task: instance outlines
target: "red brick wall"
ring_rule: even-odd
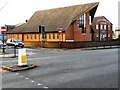
[[[66,40],[70,40],[79,41],[91,41],[91,37],[92,39],[90,31],[89,18],[89,14],[90,16],[89,12],[87,13],[86,14],[86,29],[85,27],[86,33],[84,34],[82,33],[82,29],[77,26],[76,21],[75,19],[75,21],[71,23],[66,32]]]
[[[73,28],[74,30],[74,25],[73,24],[75,23],[71,23],[67,30],[66,29],[65,36],[65,40],[74,40],[74,33]]]
[[[95,34],[94,32],[94,36],[93,41],[111,41],[112,39],[112,24],[110,23],[106,20],[107,21],[103,20],[99,20],[98,22],[94,23],[93,23],[92,27],[93,27]],[[102,32],[100,24],[101,25],[103,25],[103,31],[104,29],[104,25],[106,25],[106,29],[104,33]],[[106,38],[102,38],[100,39],[100,34],[106,34]],[[99,25],[99,29],[96,29],[96,24]],[[108,25],[110,25],[110,30],[108,30]],[[96,33],[97,35],[98,33],[99,37],[96,37]],[[107,36],[110,35],[110,37]]]

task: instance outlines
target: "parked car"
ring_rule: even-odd
[[[12,39],[8,39],[6,43],[6,45],[11,46],[19,47],[23,48],[24,47],[24,43],[22,43],[19,39],[11,38]]]
[[[0,48],[2,48],[6,46],[7,45],[3,44],[2,40],[0,40]]]

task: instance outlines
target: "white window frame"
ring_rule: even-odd
[[[107,29],[105,24],[104,26],[104,30],[106,30]]]
[[[103,25],[100,25],[100,29],[102,30],[103,29]]]
[[[111,36],[109,33],[108,35],[109,39]]]
[[[98,24],[96,24],[96,29],[99,29]]]
[[[110,30],[110,25],[108,25],[108,30]]]
[[[97,39],[99,36],[97,33],[96,35]]]

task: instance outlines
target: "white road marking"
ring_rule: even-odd
[[[19,73],[16,73],[16,75],[19,75]]]
[[[39,86],[44,84],[38,83],[37,85]]]
[[[48,89],[48,87],[43,85],[42,83],[36,82],[33,80],[26,77],[25,79],[28,80],[29,79],[31,83],[34,83],[38,85],[38,86],[42,86],[42,88],[47,89]],[[24,76],[23,75],[19,76],[23,78]],[[18,73],[16,73],[16,75],[21,75]]]
[[[49,88],[45,86],[42,88],[47,89]]]
[[[23,77],[25,76],[20,76]]]
[[[27,81],[29,78],[26,78]]]
[[[33,79],[31,82],[34,83]]]

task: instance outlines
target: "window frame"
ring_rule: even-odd
[[[96,25],[96,29],[98,30],[99,29],[99,25],[97,23]]]

